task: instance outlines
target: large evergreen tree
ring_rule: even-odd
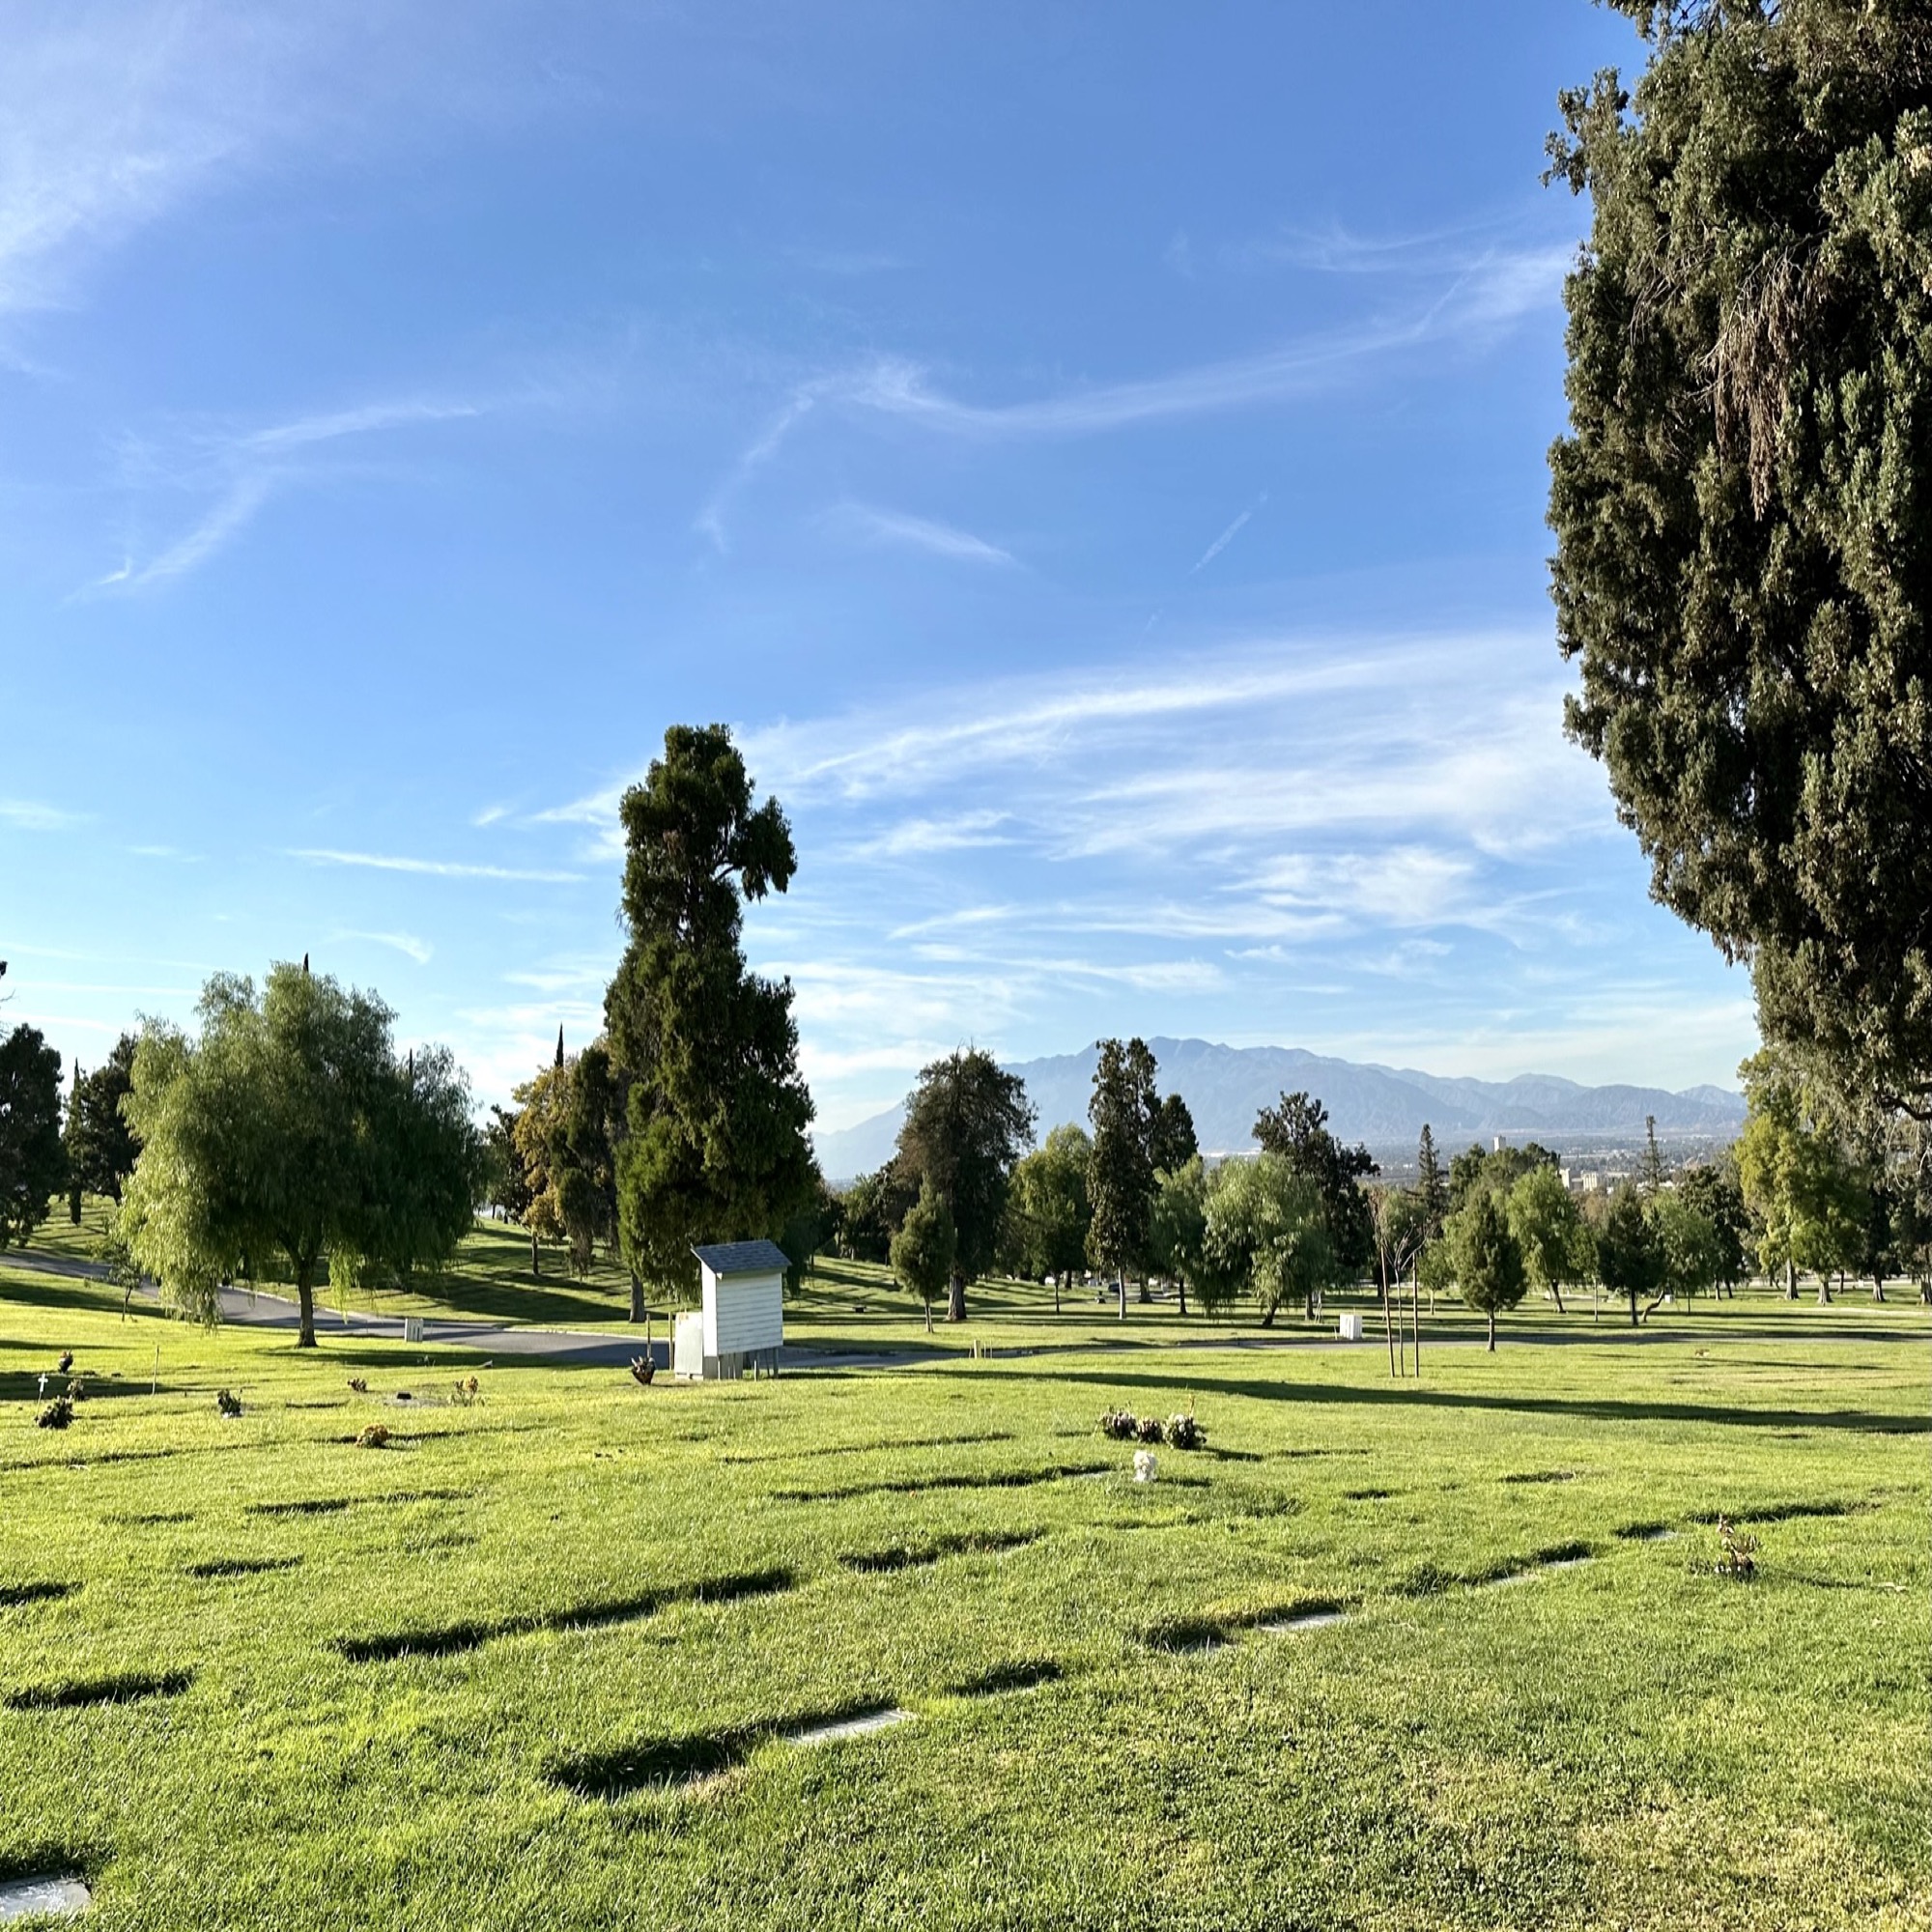
[[[104,1063],[83,1075],[77,1074],[67,1121],[68,1184],[73,1196],[77,1223],[79,1196],[84,1193],[107,1196],[119,1204],[124,1182],[131,1173],[141,1149],[139,1139],[124,1114],[122,1103],[131,1091],[131,1070],[137,1043],[136,1036],[123,1033]]]
[[[1126,1310],[1125,1274],[1128,1268],[1145,1266],[1149,1258],[1151,1210],[1155,1193],[1154,1128],[1160,1103],[1155,1089],[1156,1062],[1144,1040],[1100,1040],[1089,1112],[1093,1132],[1088,1179],[1092,1211],[1087,1251],[1096,1265],[1115,1274],[1122,1320]]]
[[[797,866],[789,826],[776,799],[754,805],[752,780],[724,725],[668,729],[663,755],[623,798],[620,812],[628,845],[621,906],[630,940],[605,999],[609,1039],[618,1076],[629,1081],[626,1134],[616,1155],[619,1230],[632,1271],[675,1292],[689,1292],[696,1280],[694,1243],[777,1236],[794,1211],[812,1198],[816,1174],[807,1134],[813,1108],[799,1066],[791,986],[750,972],[740,945],[743,906],[787,888]]]
[[[1346,1147],[1330,1131],[1325,1105],[1305,1092],[1283,1093],[1277,1106],[1260,1111],[1252,1132],[1262,1151],[1281,1157],[1292,1171],[1312,1182],[1320,1195],[1334,1265],[1345,1278],[1367,1270],[1376,1254],[1373,1206],[1360,1182],[1379,1171],[1365,1146]]]
[[[1525,1291],[1527,1276],[1522,1248],[1511,1227],[1506,1206],[1495,1192],[1478,1190],[1449,1223],[1446,1237],[1459,1290],[1465,1304],[1487,1315],[1487,1349],[1495,1350],[1496,1314],[1518,1306]]]
[[[949,1321],[966,1319],[965,1285],[982,1276],[992,1264],[1001,1236],[1014,1166],[1031,1139],[1036,1116],[1019,1077],[1002,1070],[985,1050],[962,1048],[923,1068],[900,1127],[895,1162],[908,1182],[928,1184],[947,1209],[955,1235],[949,1288]]]
[[[60,1120],[61,1057],[33,1027],[20,1024],[0,1039],[0,1248],[26,1239],[45,1217],[50,1198],[63,1184],[68,1171]]]
[[[1613,71],[1564,97],[1550,172],[1594,200],[1591,239],[1567,289],[1571,432],[1550,454],[1559,644],[1582,671],[1568,726],[1605,764],[1621,811],[1652,862],[1655,896],[1753,968],[1765,1038],[1797,1050],[1857,1104],[1932,1112],[1932,18],[1920,0],[1614,0],[1651,42],[1651,62],[1631,97]]]

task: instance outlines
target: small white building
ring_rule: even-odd
[[[777,1374],[782,1338],[782,1280],[791,1264],[786,1254],[771,1240],[754,1240],[696,1247],[693,1251],[700,1265],[701,1307],[676,1316],[673,1330],[672,1368],[676,1377],[693,1379],[736,1379],[749,1371]]]

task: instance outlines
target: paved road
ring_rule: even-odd
[[[626,1366],[644,1351],[643,1336],[553,1329],[483,1321],[425,1317],[421,1343],[469,1349],[494,1355],[540,1357],[571,1364]],[[222,1321],[243,1325],[294,1330],[298,1324],[298,1304],[282,1294],[229,1288],[219,1292]],[[403,1317],[333,1309],[319,1302],[315,1311],[318,1335],[338,1334],[357,1339],[403,1342]],[[839,1352],[787,1346],[780,1353],[781,1370],[902,1365],[904,1357],[895,1352]],[[8,1253],[5,1264],[74,1279],[104,1280],[108,1271],[101,1264],[32,1251]],[[649,1346],[656,1366],[669,1370],[669,1340],[657,1333]],[[142,1295],[155,1298],[154,1285],[143,1283]]]
[[[1822,1334],[1814,1325],[1797,1334],[1787,1327],[1682,1310],[1633,1330],[1621,1313],[1605,1308],[1602,1322],[1503,1332],[1502,1347],[1567,1346],[1591,1342],[1679,1342],[1703,1338],[1726,1342],[1928,1340],[1923,1319],[1915,1321],[1901,1302],[1904,1324],[1876,1328],[1867,1318]],[[589,1366],[626,1366],[644,1350],[641,1336],[542,1328],[484,1321],[424,1318],[422,1343]],[[1056,1354],[1171,1350],[1382,1350],[1386,1345],[1372,1317],[1361,1343],[1345,1343],[1331,1332],[1294,1326],[1279,1331],[1172,1337],[1136,1334],[985,1348],[987,1358],[1011,1359]],[[788,1345],[781,1351],[781,1370],[910,1367],[923,1361],[963,1356],[972,1347],[970,1336],[955,1341],[839,1351]],[[229,1289],[221,1291],[222,1319],[244,1325],[293,1329],[299,1319],[297,1303],[274,1293]],[[403,1319],[317,1306],[317,1331],[371,1340],[402,1342]],[[71,1278],[101,1280],[107,1272],[100,1264],[25,1250],[7,1254],[6,1264]],[[1425,1333],[1427,1348],[1482,1348],[1481,1333],[1452,1336]],[[656,1365],[668,1370],[669,1338],[653,1338],[651,1352]]]

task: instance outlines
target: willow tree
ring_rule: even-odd
[[[465,1078],[440,1048],[398,1059],[391,1040],[392,1012],[381,1000],[294,964],[273,966],[259,996],[250,979],[221,974],[208,981],[198,1006],[199,1037],[151,1023],[135,1051],[127,1114],[143,1146],[126,1192],[121,1222],[134,1260],[183,1311],[213,1321],[221,1281],[279,1253],[298,1290],[300,1347],[315,1347],[314,1288],[328,1268],[383,1267],[399,1274],[447,1259],[471,1222],[479,1161]]]
[[[1567,286],[1570,433],[1552,448],[1553,584],[1560,646],[1582,673],[1568,728],[1605,766],[1621,813],[1651,861],[1654,896],[1752,968],[1765,1038],[1799,1054],[1856,1104],[1932,1115],[1932,20],[1919,0],[1616,0],[1649,41],[1650,61],[1632,94],[1613,71],[1561,98],[1565,131],[1551,137],[1551,175],[1593,200],[1590,240]]]

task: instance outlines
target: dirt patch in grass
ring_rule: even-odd
[[[1385,1489],[1376,1488],[1367,1488],[1343,1492],[1344,1499],[1350,1501],[1377,1501],[1390,1499],[1396,1492]]]
[[[158,1673],[125,1673],[30,1688],[8,1693],[7,1707],[16,1710],[59,1710],[126,1703],[155,1697],[175,1696],[186,1690],[194,1680],[191,1669]]]
[[[285,1571],[297,1567],[302,1560],[298,1554],[274,1557],[237,1557],[210,1559],[189,1564],[184,1573],[189,1577],[204,1579],[215,1579]]]
[[[43,1579],[9,1585],[0,1585],[0,1609],[60,1600],[76,1593],[82,1586],[78,1581]]]
[[[1498,1478],[1499,1482],[1509,1485],[1535,1485],[1563,1483],[1575,1480],[1577,1472],[1570,1470],[1548,1470],[1507,1474]]]
[[[150,1526],[186,1523],[194,1520],[194,1513],[186,1511],[138,1513],[110,1516],[103,1520],[114,1523],[131,1526]]]
[[[1039,1532],[1000,1532],[975,1531],[938,1538],[919,1545],[900,1545],[874,1551],[843,1554],[838,1559],[845,1567],[864,1574],[883,1574],[934,1565],[945,1557],[961,1554],[997,1554],[1027,1546],[1038,1540]]]

